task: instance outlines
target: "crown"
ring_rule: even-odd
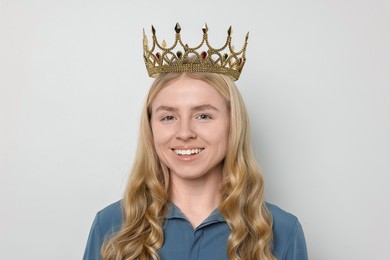
[[[247,33],[243,47],[237,52],[234,51],[234,47],[231,42],[232,30],[231,25],[227,32],[227,39],[225,44],[220,48],[214,48],[209,44],[208,37],[208,28],[206,23],[202,29],[203,35],[201,43],[194,47],[189,47],[188,44],[183,44],[180,33],[181,28],[178,22],[174,29],[176,33],[175,37],[175,41],[171,47],[168,47],[164,39],[161,44],[157,40],[155,27],[151,26],[153,40],[151,48],[149,48],[148,41],[144,29],[143,34],[144,62],[150,77],[157,77],[160,73],[175,72],[208,72],[224,74],[230,76],[236,81],[239,77],[246,61],[245,54],[249,33]]]

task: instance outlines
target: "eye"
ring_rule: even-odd
[[[199,115],[195,118],[203,120],[212,119],[210,115],[205,114],[201,114]]]
[[[162,116],[161,121],[171,121],[175,119],[174,116],[168,115],[168,116],[163,117]]]

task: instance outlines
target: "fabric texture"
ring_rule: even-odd
[[[162,247],[159,251],[160,260],[227,260],[226,247],[230,229],[222,215],[219,213],[218,209],[214,210],[207,219],[202,222],[195,230],[178,207],[170,203],[169,208],[164,224],[164,243]],[[273,229],[274,239],[273,252],[278,260],[307,260],[308,258],[304,234],[301,226],[297,218],[293,215],[272,204],[267,203],[267,207],[271,213],[273,220]],[[92,225],[85,250],[83,260],[101,260],[100,249],[105,240],[120,229],[123,221],[122,215],[121,200],[110,205],[97,213]]]

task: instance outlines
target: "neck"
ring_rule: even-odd
[[[206,179],[198,180],[171,179],[171,201],[180,209],[190,222],[194,228],[201,224],[219,204],[221,199],[221,195],[220,186],[222,182],[222,174],[218,174]]]

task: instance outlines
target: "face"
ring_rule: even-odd
[[[229,130],[229,113],[227,103],[219,93],[210,85],[203,81],[185,77],[181,77],[163,88],[156,96],[151,105],[151,123],[154,145],[158,156],[164,165],[170,169],[171,179],[177,178],[188,180],[192,180],[210,177],[212,175],[221,175],[223,160],[226,156]]]

